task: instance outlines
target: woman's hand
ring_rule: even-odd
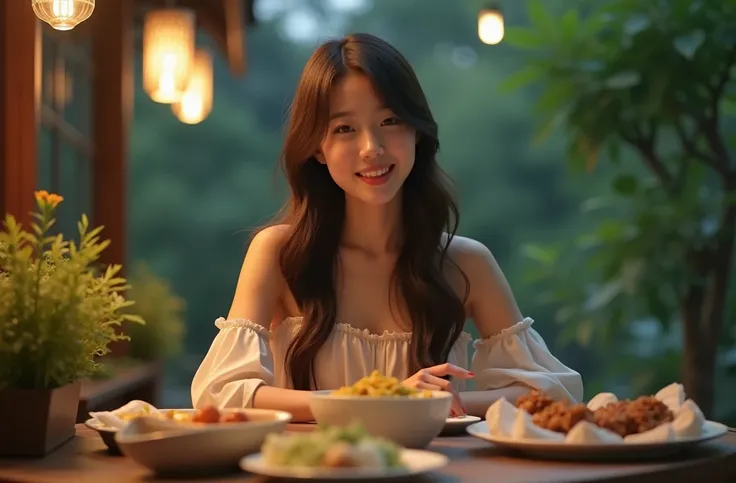
[[[466,414],[467,412],[458,394],[454,389],[450,381],[442,378],[445,376],[452,376],[464,379],[470,379],[475,376],[473,373],[464,369],[449,363],[445,363],[420,370],[410,377],[403,381],[404,385],[422,390],[445,391],[452,393],[453,397],[453,402],[450,415],[453,417]]]

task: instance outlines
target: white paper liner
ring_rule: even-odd
[[[673,383],[662,388],[655,394],[655,398],[667,405],[673,412],[675,417],[673,422],[660,425],[648,431],[623,438],[616,434],[586,421],[582,421],[574,426],[566,435],[547,430],[534,424],[530,415],[525,411],[518,409],[504,398],[499,399],[490,406],[486,413],[486,420],[489,430],[492,435],[518,440],[533,441],[556,441],[571,444],[611,444],[662,443],[702,436],[705,418],[699,407],[691,399],[686,399],[683,384]],[[612,393],[599,393],[588,402],[587,407],[592,411],[618,401],[617,397]]]
[[[98,422],[109,428],[120,429],[126,425],[127,421],[123,420],[120,416],[131,414],[141,415],[142,414],[154,416],[157,415],[158,409],[152,405],[144,401],[138,400],[133,400],[117,409],[110,411],[90,412],[89,415]]]

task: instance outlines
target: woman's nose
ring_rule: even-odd
[[[360,154],[361,158],[366,159],[373,159],[382,156],[384,153],[384,149],[383,144],[379,137],[373,133],[367,132],[364,137],[363,143]]]

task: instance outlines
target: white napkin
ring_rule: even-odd
[[[675,434],[671,423],[665,423],[667,424],[662,424],[648,431],[641,433],[629,435],[624,438],[624,443],[654,443],[669,442],[675,440]]]
[[[131,413],[142,414],[156,414],[157,408],[147,402],[139,400],[133,400],[121,407],[112,411],[90,412],[90,416],[102,424],[111,428],[120,429],[128,423],[119,417],[119,416]]]
[[[531,439],[563,442],[565,438],[563,434],[540,427],[534,424],[530,415],[526,411],[518,410],[512,427],[510,436],[514,439]]]
[[[697,437],[701,435],[703,431],[703,426],[705,422],[705,418],[702,412],[695,402],[688,398],[675,413],[675,418],[672,425],[675,435],[679,438],[684,438]]]
[[[655,394],[655,398],[668,406],[671,411],[676,413],[685,400],[685,393],[683,385],[678,383],[673,383],[661,389]]]
[[[590,400],[587,405],[588,409],[592,411],[596,411],[598,409],[619,401],[616,395],[612,393],[599,393]]]
[[[490,433],[497,436],[510,437],[517,412],[526,412],[520,411],[503,397],[492,404],[488,409],[485,416]]]
[[[623,443],[624,439],[619,435],[613,432],[598,426],[588,421],[580,421],[568,432],[565,438],[565,443],[580,444],[612,444]]]
[[[182,425],[173,420],[153,415],[146,415],[137,417],[129,421],[121,431],[127,435],[144,434],[154,432],[169,430],[181,431],[188,430],[200,430],[204,429],[194,426]]]

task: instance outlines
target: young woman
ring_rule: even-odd
[[[455,394],[454,412],[483,415],[491,403],[504,395],[510,401],[534,387],[559,399],[582,400],[581,376],[554,357],[532,326],[532,319],[523,318],[501,271],[489,250],[476,240],[455,236],[458,212],[437,162],[438,129],[419,82],[407,60],[393,47],[372,35],[356,34],[322,44],[307,62],[293,102],[281,161],[292,192],[281,220],[256,234],[246,254],[228,318],[215,321],[219,331],[192,382],[193,405],[269,408],[289,411],[297,421],[312,419],[308,404],[309,391],[350,385],[373,370],[396,377],[415,388],[451,391]],[[463,330],[466,319],[471,317],[482,339],[473,343],[472,363],[468,366],[470,338]],[[476,391],[464,391],[466,379],[475,379]]]

